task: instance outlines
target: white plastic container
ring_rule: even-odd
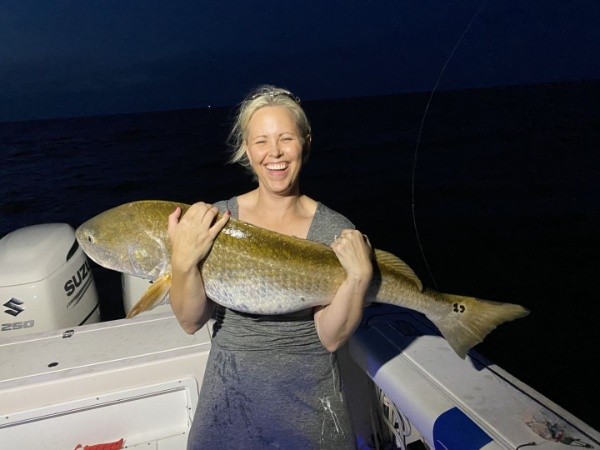
[[[46,331],[92,323],[100,322],[100,312],[97,293],[88,259],[76,241],[74,229],[66,223],[52,223],[25,227],[9,233],[0,240],[0,339],[35,332]]]

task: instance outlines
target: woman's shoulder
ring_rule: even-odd
[[[347,217],[340,213],[330,208],[324,204],[318,201],[315,217],[318,221],[322,221],[327,223],[331,226],[336,226],[342,229],[355,228],[355,226]]]
[[[334,240],[336,235],[340,235],[342,230],[347,229],[355,229],[354,225],[350,220],[340,213],[319,202],[307,238],[310,240],[317,241],[328,245]]]

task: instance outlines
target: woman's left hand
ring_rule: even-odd
[[[344,229],[330,245],[346,272],[346,278],[337,291],[332,301],[328,305],[316,307],[314,315],[317,332],[324,347],[331,352],[335,351],[348,340],[360,322],[363,309],[366,305],[366,295],[373,276],[372,248],[368,238],[359,231],[351,229]]]
[[[357,230],[351,229],[344,229],[341,233],[330,245],[338,258],[343,268],[346,270],[348,278],[352,278],[360,280],[370,280],[373,272],[372,257],[372,248],[367,236]]]

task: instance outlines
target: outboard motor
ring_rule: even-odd
[[[53,223],[25,227],[12,232],[0,239],[0,338],[100,322],[100,312],[97,293],[93,278],[89,261],[76,240],[74,229],[66,223]]]

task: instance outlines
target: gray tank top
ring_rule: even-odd
[[[213,333],[213,342],[228,350],[259,350],[271,349],[288,353],[306,353],[315,354],[328,352],[320,342],[314,324],[312,308],[307,309],[284,315],[257,315],[242,313],[218,306],[215,313],[216,322]],[[347,218],[319,202],[306,239],[329,245],[344,228],[356,228]],[[221,201],[215,204],[222,213],[229,210],[234,218],[238,218],[238,210],[237,196],[225,201]]]
[[[216,321],[213,328],[213,339],[196,412],[188,439],[188,449],[226,449],[261,450],[268,448],[282,448],[298,450],[339,450],[356,449],[356,442],[336,353],[329,353],[321,344],[315,329],[312,308],[290,314],[273,316],[244,314],[219,306],[216,310]],[[345,228],[355,228],[345,217],[319,203],[308,234],[309,239],[328,244]],[[235,198],[216,204],[222,212],[229,209],[234,217],[238,217],[238,202]]]

